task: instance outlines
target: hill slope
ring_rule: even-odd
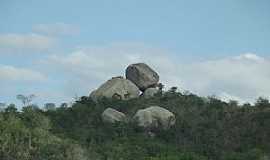
[[[74,103],[72,107],[60,107],[54,110],[49,110],[45,111],[33,106],[24,107],[22,112],[18,112],[13,106],[7,107],[5,111],[0,113],[0,142],[1,146],[0,155],[0,159],[9,160],[17,159],[24,160],[28,159],[77,160],[90,159],[99,160],[121,160],[205,160],[209,159],[218,160],[250,160],[267,158],[270,150],[270,103],[265,99],[260,98],[255,105],[247,105],[240,106],[235,102],[226,103],[214,98],[204,98],[191,94],[184,94],[171,90],[162,94],[159,94],[152,98],[146,99],[142,97],[125,101],[110,99],[102,99],[97,103],[86,97],[82,97]],[[100,116],[105,109],[109,107],[116,109],[132,117],[138,109],[149,107],[152,105],[156,105],[166,108],[175,114],[177,120],[175,126],[166,131],[157,129],[153,131],[156,135],[151,137],[142,129],[137,127],[131,123],[127,124],[119,123],[115,125],[103,123]]]

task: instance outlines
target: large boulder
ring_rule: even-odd
[[[90,97],[95,101],[99,101],[97,100],[103,97],[110,98],[114,98],[124,100],[126,100],[139,97],[140,91],[138,87],[129,80],[125,79],[122,77],[113,77],[113,78],[109,80],[103,84],[97,89],[93,91],[90,95]]]
[[[155,94],[156,94],[160,91],[156,88],[147,88],[143,93],[143,97],[146,98],[150,98],[155,96]]]
[[[138,126],[142,127],[146,129],[162,129],[166,130],[168,129],[175,124],[176,120],[175,115],[166,109],[158,106],[151,106],[151,107],[144,109],[138,110],[134,117],[133,117]]]
[[[136,64],[132,64],[127,67],[126,72],[126,78],[128,79],[138,86],[141,91],[143,91],[147,89],[148,88],[156,86],[159,80],[159,75],[152,69],[147,65],[144,63],[138,63]]]
[[[111,108],[107,108],[102,114],[102,118],[103,122],[108,123],[124,122],[128,121],[127,120],[126,115],[123,113]]]

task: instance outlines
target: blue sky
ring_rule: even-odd
[[[265,87],[270,80],[270,74],[266,68],[270,66],[269,60],[270,50],[270,2],[266,0],[225,0],[221,1],[211,0],[198,1],[192,0],[174,0],[170,1],[154,0],[118,0],[80,1],[48,0],[44,1],[24,0],[0,0],[0,7],[0,58],[0,75],[1,81],[0,102],[17,102],[15,98],[16,94],[38,94],[34,102],[40,104],[48,102],[60,103],[71,99],[76,95],[88,95],[90,91],[115,74],[123,74],[126,64],[141,61],[145,61],[157,70],[167,86],[176,85],[183,89],[188,90],[204,96],[214,94],[227,99],[236,99],[240,101],[253,101],[258,96],[268,97],[270,93],[270,88]]]

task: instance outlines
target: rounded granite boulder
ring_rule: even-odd
[[[171,112],[164,108],[157,106],[152,106],[150,107],[145,109],[141,109],[137,111],[137,112],[133,118],[137,124],[137,125],[146,129],[154,129],[154,128],[166,130],[168,129],[175,124],[176,120],[175,115]]]
[[[132,64],[127,67],[126,72],[126,78],[128,79],[138,86],[138,88],[142,91],[146,90],[147,88],[154,87],[156,86],[159,80],[159,76],[154,70],[144,63],[135,63],[137,64]]]
[[[126,115],[123,113],[116,110],[112,108],[107,108],[107,109],[103,111],[102,115],[101,115],[103,122],[108,123],[124,122],[128,121],[127,120]]]
[[[133,83],[129,80],[125,79],[122,77],[113,77],[113,78],[109,80],[103,84],[97,89],[93,91],[90,95],[90,96],[94,101],[98,101],[100,99],[104,97],[109,98],[114,98],[122,100],[126,100],[139,97],[140,91],[138,87]]]

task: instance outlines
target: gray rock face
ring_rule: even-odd
[[[158,106],[151,106],[151,107],[144,109],[138,110],[134,117],[133,117],[137,124],[137,125],[146,129],[160,128],[166,130],[168,129],[175,124],[176,120],[175,115],[166,109],[163,108]]]
[[[127,67],[126,72],[126,78],[128,79],[138,86],[141,91],[143,91],[147,89],[148,88],[156,86],[159,80],[159,75],[152,69],[147,65],[143,63],[138,63],[136,64],[132,64]]]
[[[110,98],[114,98],[124,100],[126,100],[139,97],[140,92],[138,87],[129,80],[125,79],[121,77],[114,77],[103,84],[96,90],[93,91],[90,95],[91,98],[95,101],[103,97]]]
[[[102,118],[103,122],[109,123],[122,122],[126,122],[127,120],[126,115],[123,113],[111,108],[107,108],[102,114]]]
[[[156,88],[148,88],[144,91],[143,96],[143,97],[147,98],[151,98],[152,97],[160,91]]]

